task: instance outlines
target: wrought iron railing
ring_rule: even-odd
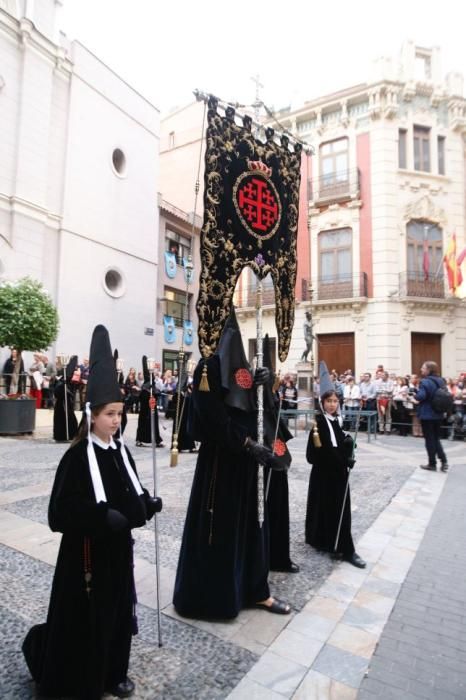
[[[368,284],[367,273],[363,272],[353,275],[325,276],[312,280],[313,294],[313,301],[319,301],[337,299],[367,298],[368,294]],[[309,279],[302,279],[302,301],[309,300]]]
[[[360,190],[360,170],[357,168],[347,170],[329,173],[314,179],[310,182],[308,190],[310,194],[310,201],[329,201],[352,197],[358,197]]]
[[[399,284],[400,296],[420,297],[427,298],[445,298],[445,278],[442,270],[435,274],[430,273],[426,275],[424,272],[415,272],[411,271],[400,273],[399,280]]]

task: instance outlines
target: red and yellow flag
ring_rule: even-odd
[[[464,258],[464,251],[462,252],[460,257],[457,258],[456,251],[456,234],[453,233],[450,240],[444,257],[444,261],[446,268],[449,287],[451,291],[455,294],[456,290],[462,285],[463,278],[460,266]]]

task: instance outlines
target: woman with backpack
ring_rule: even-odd
[[[436,471],[436,456],[441,461],[441,472],[448,472],[447,458],[440,441],[440,430],[445,411],[448,412],[448,397],[451,401],[451,396],[446,388],[445,381],[439,375],[438,365],[432,361],[426,361],[421,368],[422,379],[415,396],[417,404],[417,415],[421,422],[428,458],[428,464],[420,465],[422,469]]]

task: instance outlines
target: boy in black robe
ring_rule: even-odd
[[[350,470],[354,464],[353,451],[353,441],[350,435],[344,433],[340,425],[339,400],[329,376],[325,362],[320,362],[320,370],[321,414],[316,416],[316,430],[310,432],[306,455],[307,460],[312,466],[309,483],[305,530],[306,542],[321,551],[329,552],[336,558],[342,558],[360,569],[367,565],[355,551],[351,533],[351,509],[349,485],[347,486]],[[342,510],[341,526],[338,532]]]
[[[97,326],[93,335],[90,354],[90,372],[87,393],[87,422],[83,420],[76,440],[62,458],[57,471],[50,500],[48,516],[51,529],[63,533],[54,578],[46,623],[32,627],[23,644],[23,651],[30,671],[41,695],[48,697],[71,697],[83,700],[99,700],[107,690],[118,697],[128,697],[134,692],[134,684],[127,676],[132,635],[137,633],[131,528],[140,527],[162,507],[161,499],[151,497],[140,485],[132,457],[122,442],[113,439],[121,423],[122,401],[107,331],[103,326]]]

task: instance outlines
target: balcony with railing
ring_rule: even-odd
[[[247,286],[243,286],[235,291],[234,300],[235,307],[238,309],[242,309],[251,308],[256,306],[257,292],[257,284]],[[275,304],[275,291],[273,286],[267,283],[268,284],[263,284],[262,295],[262,307],[273,307]]]
[[[328,173],[318,178],[313,179],[309,184],[309,200],[315,203],[330,203],[334,201],[359,198],[360,188],[360,172],[358,168],[336,172]]]
[[[407,271],[407,272],[400,273],[399,280],[400,297],[412,297],[436,299],[443,299],[446,297],[445,290],[445,278],[442,270],[437,274],[426,274],[422,272]]]
[[[362,273],[351,275],[341,275],[332,277],[326,276],[312,280],[313,294],[313,301],[321,301],[368,298],[368,284],[367,273],[361,272]],[[302,301],[308,301],[310,297],[309,292],[309,279],[302,279]]]

